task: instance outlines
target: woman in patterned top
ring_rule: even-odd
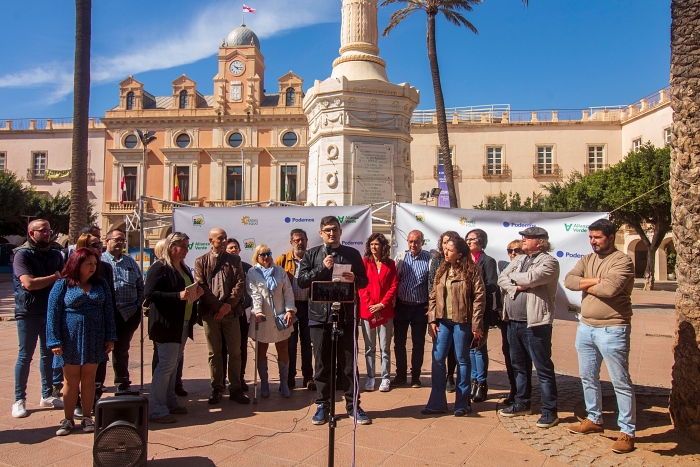
[[[56,435],[61,436],[69,434],[74,426],[73,415],[78,396],[79,388],[83,395],[82,400],[83,417],[82,424],[83,432],[94,432],[94,424],[90,416],[94,400],[96,370],[99,363],[108,361],[108,354],[112,351],[116,335],[112,294],[106,281],[100,277],[98,270],[99,257],[88,248],[80,248],[71,256],[61,274],[62,278],[55,283],[50,294],[47,319],[47,345],[54,353],[53,368],[63,367],[65,381],[64,386],[64,418]]]

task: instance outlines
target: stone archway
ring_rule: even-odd
[[[669,280],[669,275],[674,274],[674,279],[670,279],[675,281],[675,267],[672,265],[670,269],[669,267],[668,255],[666,253],[667,248],[675,254],[675,246],[672,235],[668,235],[661,243],[656,253],[656,279],[664,281]]]

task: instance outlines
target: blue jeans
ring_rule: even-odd
[[[149,403],[149,418],[153,419],[163,417],[169,415],[169,411],[178,407],[177,396],[174,391],[178,364],[182,360],[185,344],[188,337],[189,330],[188,321],[184,322],[182,337],[180,343],[160,343],[154,342],[154,345],[158,350],[159,361],[153,374],[151,385]]]
[[[371,330],[369,321],[365,319],[361,319],[363,337],[365,345],[365,354],[367,373],[368,378],[376,378],[376,363],[377,335],[379,338],[379,345],[381,356],[381,379],[389,379],[391,371],[391,353],[390,346],[392,338],[393,324],[393,318],[389,318],[387,322],[372,329]]]
[[[447,412],[446,383],[446,361],[447,355],[453,342],[458,366],[456,386],[456,395],[454,409],[469,409],[470,387],[469,381],[470,369],[469,349],[473,337],[471,323],[455,323],[449,319],[439,319],[437,323],[439,332],[433,342],[432,361],[432,388],[426,409]]]
[[[585,402],[589,420],[597,424],[602,424],[602,393],[599,375],[602,361],[605,361],[615,392],[619,411],[618,424],[622,432],[634,437],[636,420],[636,403],[634,390],[629,371],[629,355],[631,326],[591,327],[581,322],[578,327],[575,346],[578,353],[580,377],[583,386]]]
[[[526,322],[509,320],[508,325],[508,340],[510,347],[511,360],[516,377],[517,392],[515,396],[515,402],[518,407],[529,408],[531,401],[531,387],[529,383],[529,376],[533,363],[539,379],[540,385],[542,409],[557,414],[557,390],[554,366],[551,357],[551,347],[552,325],[543,325],[528,327]]]
[[[26,399],[26,389],[32,360],[38,340],[40,344],[40,372],[42,384],[42,397],[46,398],[52,395],[52,383],[60,387],[63,383],[63,373],[62,368],[52,369],[53,353],[46,345],[46,315],[28,315],[16,321],[19,345],[19,350],[15,368],[15,400]]]
[[[183,385],[182,377],[184,362],[184,354],[183,358],[179,361],[177,369],[175,387],[182,387]],[[154,344],[153,348],[152,365],[152,377],[154,373],[159,361],[158,351],[158,347]]]
[[[487,339],[488,335],[488,326],[484,325],[484,336],[482,340],[481,345],[478,349],[474,348],[470,349],[471,379],[475,379],[480,383],[486,382],[488,371],[489,360]]]

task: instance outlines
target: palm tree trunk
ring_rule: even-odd
[[[453,162],[450,152],[445,107],[439,71],[436,43],[435,30],[435,15],[428,13],[427,40],[427,47],[435,98],[439,144],[443,157],[444,170],[451,208],[458,208],[458,203],[454,180]]]
[[[672,87],[671,106],[674,114],[673,135],[671,146],[671,168],[672,224],[677,254],[676,270],[678,281],[678,290],[676,300],[676,333],[673,350],[672,387],[670,399],[670,413],[675,427],[696,441],[700,441],[700,412],[698,404],[700,393],[698,382],[700,378],[700,308],[700,257],[697,253],[698,234],[700,227],[700,205],[697,201],[697,194],[700,189],[700,77],[700,65],[696,59],[700,50],[700,0],[671,0],[671,83]]]
[[[71,207],[69,231],[70,242],[75,244],[80,230],[88,221],[87,212],[88,198],[87,193],[88,137],[90,86],[90,55],[91,33],[91,0],[76,0],[76,32],[74,78],[74,104],[71,179]]]

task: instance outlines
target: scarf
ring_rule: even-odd
[[[264,278],[266,282],[267,287],[271,293],[276,289],[278,285],[274,275],[275,266],[271,266],[271,267],[266,269],[262,267],[260,268]]]

